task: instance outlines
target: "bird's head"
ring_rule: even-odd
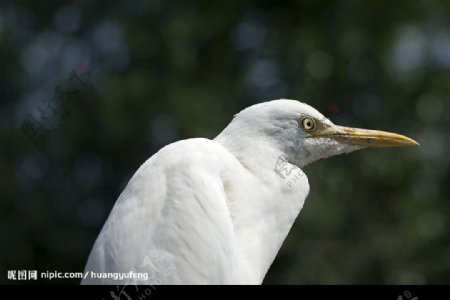
[[[405,136],[389,132],[346,127],[335,125],[314,108],[302,102],[291,100],[281,99],[254,105],[238,113],[232,123],[231,131],[239,131],[250,140],[258,139],[263,141],[262,145],[274,149],[286,158],[290,162],[301,167],[319,159],[350,152],[367,147],[398,147],[418,145],[417,142]],[[255,153],[264,149],[254,149]]]

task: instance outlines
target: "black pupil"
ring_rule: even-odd
[[[310,128],[312,125],[311,121],[307,120],[306,125],[307,128]]]

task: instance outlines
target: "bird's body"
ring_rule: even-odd
[[[92,256],[86,269],[102,272],[146,272],[153,268],[144,262],[158,261],[151,271],[152,282],[176,283],[260,283],[277,252],[263,253],[263,246],[266,242],[278,249],[301,208],[309,190],[306,176],[302,177],[303,183],[290,188],[272,169],[258,177],[250,168],[244,166],[218,142],[205,139],[191,139],[174,143],[164,148],[144,163],[131,180],[110,215],[122,216],[120,219],[109,218],[96,244],[96,249],[103,249]],[[115,283],[114,278],[103,283]],[[103,262],[99,269],[98,260]],[[134,283],[140,283],[138,278]]]
[[[334,125],[313,108],[294,100],[279,100],[253,106],[241,112],[216,139],[210,140],[199,138],[180,141],[166,146],[144,163],[134,175],[118,199],[95,244],[86,266],[87,277],[82,281],[86,284],[260,284],[300,211],[309,192],[308,179],[299,168],[315,160],[332,155],[349,152],[364,147],[359,144],[344,144],[332,138],[324,137],[314,139],[302,126],[306,126],[305,116],[317,121],[327,130]],[[295,181],[287,182],[285,177],[275,169],[281,158],[283,168],[300,172]],[[138,274],[149,274],[140,278]],[[305,124],[300,126],[299,120]]]

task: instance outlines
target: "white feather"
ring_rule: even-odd
[[[229,125],[215,140],[191,139],[177,142],[165,147],[145,162],[134,175],[114,206],[91,252],[86,267],[88,275],[82,284],[260,284],[268,270],[304,203],[309,191],[308,179],[298,167],[330,154],[325,150],[307,154],[309,145],[305,141],[306,136],[295,121],[303,115],[309,115],[326,122],[330,122],[310,106],[293,100],[277,100],[253,106],[239,113]],[[90,273],[130,273],[148,273],[148,279],[126,278],[119,280],[112,278],[93,278]],[[287,166],[296,173],[296,179],[289,182],[274,170],[280,157],[285,158]]]

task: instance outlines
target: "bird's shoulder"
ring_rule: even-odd
[[[171,170],[175,168],[180,172],[189,173],[196,173],[200,171],[204,174],[211,172],[217,172],[218,168],[229,167],[238,163],[235,157],[224,147],[218,142],[204,138],[193,138],[175,142],[164,147],[151,157],[140,167],[136,173],[137,177],[144,175],[164,170],[164,171]]]
[[[204,181],[206,180],[219,178],[222,171],[225,166],[229,167],[234,165],[233,156],[227,152],[225,148],[218,143],[204,138],[195,138],[175,142],[164,147],[143,163],[131,178],[118,200],[118,205],[126,200],[131,205],[140,205],[144,206],[144,202],[153,202],[156,206],[152,210],[163,204],[164,206],[166,201],[179,197],[168,197],[168,193],[174,189],[194,189],[194,182],[197,183],[200,179]],[[195,191],[203,191],[206,189],[202,188]]]

